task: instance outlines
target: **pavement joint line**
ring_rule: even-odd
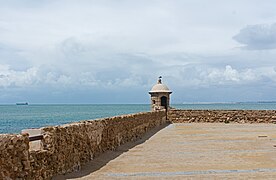
[[[270,172],[276,172],[276,168],[271,168],[273,169],[267,168],[263,168],[261,169],[257,169],[239,170],[216,170],[198,171],[192,171],[174,172],[147,172],[129,173],[107,173],[107,176],[116,177],[125,177],[132,176],[137,177],[148,176],[152,177],[161,176],[169,176],[188,175],[195,175],[214,174],[220,174],[239,173],[251,173]]]

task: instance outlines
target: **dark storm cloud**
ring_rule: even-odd
[[[276,23],[270,25],[264,24],[252,25],[248,25],[248,26],[240,30],[240,32],[235,36],[232,38],[234,39],[238,42],[245,45],[245,48],[251,50],[255,50],[272,49],[276,49]]]

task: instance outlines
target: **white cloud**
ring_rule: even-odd
[[[165,73],[165,77],[167,77],[170,84],[175,87],[184,88],[182,89],[189,88],[195,88],[199,89],[205,87],[214,88],[220,87],[243,86],[249,86],[249,87],[253,86],[257,87],[259,86],[263,86],[265,81],[266,86],[275,86],[275,67],[266,66],[262,67],[250,68],[241,68],[237,69],[232,67],[231,65],[221,66],[212,66],[205,64],[206,65],[200,64],[189,64],[182,66],[173,66],[167,69]]]
[[[24,86],[35,85],[39,80],[37,76],[37,68],[33,67],[34,68],[30,68],[25,71],[17,71],[10,69],[11,68],[7,65],[1,65],[0,63],[0,87],[8,88],[9,87],[20,87]]]
[[[258,81],[257,75],[254,73],[252,69],[246,69],[239,71],[235,69],[233,69],[230,65],[226,65],[224,69],[211,69],[208,73],[207,71],[207,76],[202,78],[208,81],[204,83],[211,84],[209,83],[214,84],[246,84],[252,82],[256,83],[256,81]]]

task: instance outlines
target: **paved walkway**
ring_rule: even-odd
[[[82,171],[69,174],[65,176],[60,176],[53,179],[276,179],[276,124],[171,124],[150,137],[148,137],[133,145],[129,144],[121,147],[115,152],[110,152],[106,153],[85,166]]]

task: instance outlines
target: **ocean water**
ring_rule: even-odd
[[[77,121],[107,117],[115,116],[124,114],[128,114],[140,112],[150,111],[150,105],[141,104],[115,105],[108,104],[94,105],[79,105],[74,104],[70,105],[29,105],[25,106],[9,105],[0,105],[0,133],[19,133],[23,129],[44,127],[47,126],[64,124]]]
[[[26,106],[6,105],[0,105],[0,133],[19,133],[23,129],[44,127],[47,126],[64,124],[77,121],[107,117],[115,116],[124,114],[128,114],[140,112],[150,111],[150,104],[108,104],[94,105],[96,104],[88,105],[78,105],[74,104],[72,105],[30,105]],[[210,104],[174,104],[170,106],[181,109],[223,109],[227,110],[234,109],[241,109],[264,110],[276,110],[276,103],[239,103],[227,104],[219,103],[217,104],[214,103]]]

